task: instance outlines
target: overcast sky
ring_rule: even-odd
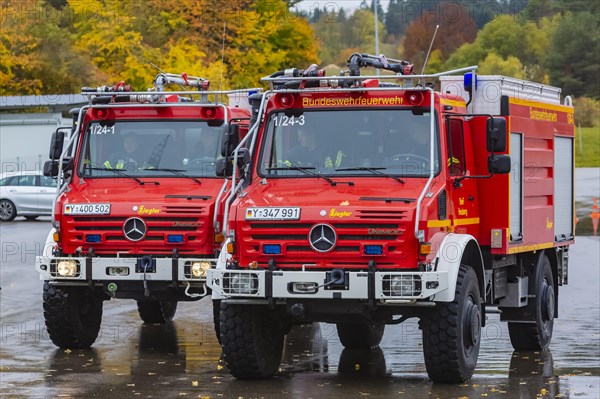
[[[335,10],[342,8],[349,10],[353,10],[359,7],[362,1],[363,0],[303,0],[296,6],[302,9],[307,11],[313,8],[323,8],[325,5],[328,9]],[[387,10],[389,0],[379,0],[384,10]],[[372,0],[367,0],[369,5]]]

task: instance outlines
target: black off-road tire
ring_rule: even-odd
[[[17,215],[16,207],[15,206],[13,202],[7,199],[2,199],[4,200],[0,200],[0,221],[6,222],[14,220],[14,219]]]
[[[218,342],[221,343],[220,330],[220,310],[221,300],[214,300],[212,301],[213,309],[213,317],[214,329]]]
[[[220,335],[224,361],[231,374],[238,379],[259,379],[271,377],[277,372],[281,361],[284,338],[282,324],[274,312],[263,306],[255,305],[232,305],[221,302],[220,309]]]
[[[99,332],[102,318],[102,299],[95,293],[87,287],[57,287],[45,282],[43,289],[43,305],[45,322],[49,336],[55,345],[62,348],[75,349],[89,348],[96,340]]]
[[[529,276],[529,292],[535,294],[535,299],[529,299],[533,301],[531,308],[531,312],[535,315],[535,322],[508,322],[508,327],[511,344],[516,351],[539,351],[548,348],[552,338],[554,317],[555,301],[555,296],[553,280],[553,274],[548,256],[542,255],[543,257],[538,267],[533,276]]]
[[[177,309],[177,301],[168,301],[146,300],[137,301],[138,312],[144,323],[157,324],[165,324],[172,321]]]
[[[458,274],[454,301],[447,303],[439,303],[425,316],[420,319],[423,332],[423,348],[426,367],[429,376],[434,382],[447,383],[463,383],[471,378],[477,362],[481,338],[481,299],[478,281],[475,271],[470,267],[461,264]]]
[[[385,324],[375,324],[366,322],[364,323],[338,323],[336,324],[338,336],[342,345],[348,349],[367,349],[375,347],[379,345],[383,337],[385,328]]]

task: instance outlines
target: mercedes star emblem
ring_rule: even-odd
[[[333,228],[326,224],[317,224],[310,230],[309,235],[309,242],[311,246],[315,251],[320,252],[327,252],[331,251],[334,247],[336,242],[336,234]]]
[[[135,217],[131,217],[124,222],[123,226],[123,230],[125,237],[131,241],[138,241],[144,238],[146,234],[147,230],[146,224],[142,219]]]

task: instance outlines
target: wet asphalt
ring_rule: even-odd
[[[569,285],[561,287],[559,293],[559,317],[555,322],[553,339],[548,352],[513,353],[505,323],[501,323],[497,314],[489,314],[483,333],[479,362],[473,379],[466,384],[452,385],[433,384],[427,377],[422,353],[421,334],[415,318],[396,326],[388,326],[380,347],[369,351],[343,350],[333,325],[317,324],[295,327],[287,336],[280,373],[272,379],[259,381],[239,381],[230,376],[220,361],[221,351],[213,331],[210,297],[188,303],[180,303],[174,322],[166,326],[141,324],[134,300],[112,300],[104,303],[102,329],[93,349],[69,351],[55,348],[45,330],[41,301],[42,285],[34,268],[35,256],[40,253],[50,226],[48,217],[31,223],[19,218],[13,222],[0,224],[1,255],[0,280],[0,398],[346,398],[600,398],[600,237],[579,236],[570,252]],[[584,169],[577,172],[577,214],[581,225],[588,217],[593,197],[599,194],[599,169]]]

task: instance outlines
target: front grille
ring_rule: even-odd
[[[309,254],[316,254],[314,250],[309,243],[309,233],[318,222],[312,223],[295,223],[291,221],[279,222],[270,221],[266,222],[254,222],[243,225],[238,237],[240,242],[244,242],[244,248],[251,252],[259,251],[264,244],[280,245],[286,261],[296,258],[305,258]],[[323,262],[334,253],[343,253],[345,262],[351,261],[350,256],[359,256],[364,259],[363,245],[377,243],[393,249],[403,246],[405,230],[404,224],[394,223],[387,223],[383,221],[358,223],[355,221],[347,223],[340,221],[333,221],[328,224],[333,227],[337,236],[335,245],[328,255],[321,253],[319,262]],[[251,254],[252,258],[256,260],[256,254]],[[268,254],[261,253],[262,256],[268,256]]]
[[[205,218],[200,218],[203,209],[209,209],[205,207],[178,207],[187,210],[194,210],[194,215],[184,213],[179,216],[167,213],[175,207],[166,207],[170,209],[159,215],[137,216],[146,222],[147,230],[146,236],[141,241],[133,242],[124,237],[123,224],[132,216],[77,216],[67,219],[63,225],[64,230],[68,235],[73,246],[93,247],[97,253],[113,253],[117,251],[144,253],[167,254],[173,250],[171,245],[161,248],[158,244],[162,242],[166,243],[169,235],[184,235],[183,244],[175,243],[181,253],[187,252],[198,251],[198,237],[205,241],[207,232],[207,228]],[[87,242],[85,237],[98,236],[102,237],[100,242]],[[196,249],[188,247],[187,243],[196,247]]]
[[[405,220],[408,216],[408,212],[403,210],[357,210],[357,216],[361,219],[389,220]]]

